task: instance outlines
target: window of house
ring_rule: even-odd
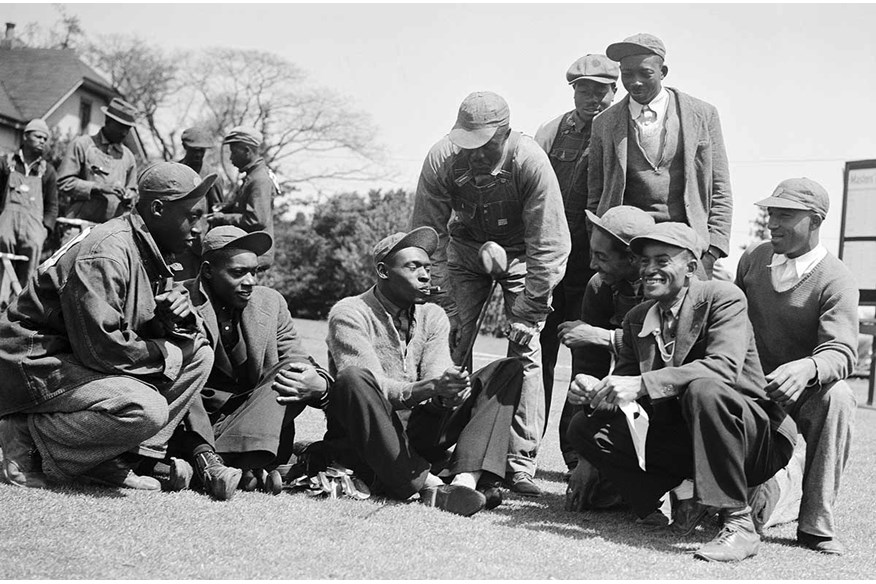
[[[88,128],[90,124],[91,120],[92,102],[84,100],[82,100],[80,104],[80,110],[79,114],[80,120],[80,134],[84,134],[88,132]]]

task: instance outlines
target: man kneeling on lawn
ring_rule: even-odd
[[[212,228],[204,237],[202,244],[203,261],[199,276],[186,283],[196,310],[203,318],[215,355],[213,369],[200,397],[173,438],[172,449],[186,459],[194,461],[197,475],[206,491],[214,498],[224,500],[231,498],[239,484],[245,490],[261,489],[279,493],[282,479],[275,468],[291,459],[295,433],[294,419],[309,405],[320,408],[325,406],[332,377],[304,352],[284,297],[273,289],[255,285],[260,257],[273,246],[272,237],[266,232],[247,233],[234,225]],[[210,472],[221,468],[223,462],[232,468],[222,472]]]
[[[449,320],[441,306],[426,302],[430,288],[431,256],[438,247],[438,233],[430,227],[420,227],[406,234],[397,233],[381,240],[372,251],[378,279],[376,285],[362,294],[339,301],[330,312],[328,339],[330,370],[337,375],[326,410],[328,425],[325,442],[337,461],[357,472],[376,492],[404,500],[419,492],[419,502],[464,516],[501,504],[501,494],[496,484],[504,474],[512,420],[520,398],[524,365],[517,359],[504,359],[493,363],[472,375],[452,363],[449,348]],[[444,461],[453,480],[447,485],[436,473]],[[447,462],[449,447],[456,446]],[[484,493],[477,490],[479,479]],[[406,429],[401,419],[408,417]]]
[[[575,447],[611,481],[641,519],[655,512],[663,494],[692,478],[691,492],[674,491],[678,503],[673,505],[674,531],[689,534],[704,517],[717,510],[724,523],[718,536],[695,552],[696,558],[713,561],[739,561],[756,554],[760,543],[759,530],[768,511],[750,508],[749,499],[767,508],[769,501],[750,489],[767,481],[790,460],[796,437],[794,421],[764,393],[765,380],[760,366],[742,292],[730,282],[700,281],[695,275],[703,248],[697,233],[682,223],[665,222],[632,239],[629,246],[640,258],[640,273],[646,301],[630,310],[624,320],[622,343],[614,373],[601,381],[578,374],[569,391],[583,395],[597,412],[593,417],[579,412],[570,424],[569,437]]]

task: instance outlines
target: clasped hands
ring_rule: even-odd
[[[209,345],[209,341],[200,329],[188,292],[182,285],[176,284],[169,290],[156,295],[154,299],[155,303],[154,316],[164,330],[166,336],[192,340],[194,344],[193,348],[195,352],[203,346]]]
[[[457,407],[467,399],[471,393],[471,380],[468,371],[462,367],[455,365],[445,370],[440,377],[435,380],[433,398],[441,405],[448,408],[453,408]]]
[[[308,402],[318,399],[324,395],[328,388],[327,380],[319,374],[315,366],[310,363],[302,362],[291,363],[278,372],[272,384],[272,388],[277,394],[276,401],[283,405],[287,405],[302,402]]]
[[[641,376],[626,376],[610,375],[601,380],[593,376],[585,374],[578,374],[571,382],[567,396],[569,403],[573,405],[588,405],[595,410],[600,409],[604,410],[616,408],[631,402],[644,395],[645,391],[642,383]]]

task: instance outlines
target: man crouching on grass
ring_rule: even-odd
[[[377,284],[362,294],[340,300],[330,312],[328,338],[330,370],[337,375],[326,410],[328,426],[325,441],[338,462],[354,470],[376,492],[404,500],[419,492],[419,502],[466,517],[501,503],[501,493],[495,484],[504,476],[511,424],[519,401],[523,378],[523,363],[517,359],[500,359],[472,375],[452,362],[449,349],[450,321],[440,306],[424,302],[430,292],[431,255],[438,247],[438,234],[432,227],[420,227],[406,234],[397,233],[381,240],[373,249],[373,261],[378,277]],[[447,467],[452,480],[448,485],[433,471],[433,463],[446,462],[448,449],[456,445]],[[409,415],[405,429],[401,420]],[[476,490],[480,479],[483,492]]]

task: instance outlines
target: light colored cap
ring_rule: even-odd
[[[35,131],[39,131],[49,135],[50,131],[48,125],[43,119],[37,118],[32,120],[25,126],[24,131],[25,134],[29,132]]]
[[[666,54],[666,50],[662,41],[657,37],[648,33],[638,33],[626,38],[621,42],[610,44],[606,50],[606,55],[614,61],[620,62],[626,56],[654,54],[664,58]]]
[[[652,216],[638,207],[624,205],[620,205],[611,208],[605,212],[601,218],[589,210],[585,210],[586,215],[593,225],[621,242],[628,246],[633,238],[644,234],[653,229],[655,222]]]
[[[258,148],[262,143],[264,138],[262,133],[253,127],[245,126],[236,126],[227,133],[223,141],[223,144],[230,144],[234,142],[241,142]]]
[[[589,80],[604,84],[608,84],[615,83],[619,76],[619,67],[615,62],[609,59],[605,55],[589,54],[575,61],[570,67],[566,74],[566,79],[569,84],[573,84],[581,80]]]
[[[633,238],[630,243],[630,247],[634,253],[641,254],[643,248],[650,241],[660,242],[691,251],[698,260],[702,255],[705,247],[699,235],[688,225],[678,222],[664,222],[657,224],[645,234]]]
[[[498,127],[510,125],[510,111],[507,103],[503,98],[492,92],[475,92],[466,97],[459,108],[457,120],[449,134],[450,141],[460,148],[469,150],[479,148],[488,142],[495,134]]]
[[[778,185],[771,196],[755,203],[757,206],[766,207],[805,210],[812,211],[825,218],[829,209],[829,197],[827,191],[817,182],[806,177],[785,179]]]

